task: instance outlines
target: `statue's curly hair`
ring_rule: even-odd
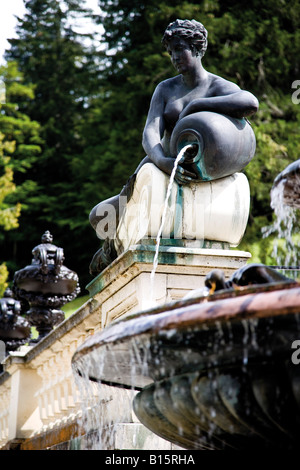
[[[171,38],[175,36],[180,37],[184,39],[189,43],[191,50],[202,57],[203,57],[207,48],[207,37],[208,33],[203,24],[195,20],[183,20],[177,19],[177,20],[169,24],[164,33],[162,40],[163,45],[166,47],[171,39]]]

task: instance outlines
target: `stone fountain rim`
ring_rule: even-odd
[[[223,321],[234,320],[234,321],[291,314],[300,313],[300,282],[290,281],[241,287],[234,289],[222,290],[208,296],[201,296],[191,299],[182,300],[133,314],[113,322],[101,331],[89,337],[77,349],[72,358],[72,365],[76,367],[76,362],[90,352],[100,347],[124,342],[143,334],[148,334],[156,335],[176,328],[178,319],[185,328],[189,328],[203,324],[212,325]],[[221,307],[221,303],[227,307],[219,314],[217,309]],[[272,303],[272,309],[268,306]]]

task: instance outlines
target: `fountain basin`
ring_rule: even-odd
[[[139,420],[156,434],[187,449],[222,448],[246,449],[255,446],[293,448],[300,436],[297,428],[300,400],[300,373],[291,360],[293,341],[299,339],[300,287],[297,283],[282,282],[259,286],[251,286],[228,291],[220,291],[207,297],[182,301],[127,317],[112,324],[100,333],[90,337],[77,350],[72,360],[74,372],[91,380],[122,387],[130,387],[140,390],[134,401],[134,409]]]

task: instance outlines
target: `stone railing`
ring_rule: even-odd
[[[75,384],[71,366],[71,358],[79,344],[89,335],[101,327],[95,306],[95,301],[91,299],[74,314],[62,323],[39,343],[31,347],[25,346],[21,347],[19,351],[11,353],[4,362],[4,371],[0,377],[0,430],[0,448],[20,446],[44,446],[41,442],[42,436],[47,436],[46,441],[51,445],[57,444],[50,435],[54,429],[64,429],[64,434],[77,436],[78,430],[78,418],[81,413],[82,401]],[[59,432],[57,438],[59,442]],[[34,443],[39,440],[39,444]]]
[[[4,371],[0,376],[0,450],[17,449],[22,450],[90,448],[93,444],[93,435],[101,427],[102,443],[97,445],[104,448],[170,449],[175,447],[156,436],[139,423],[132,412],[131,405],[134,391],[118,389],[104,385],[99,386],[90,382],[87,389],[75,381],[71,366],[71,359],[78,346],[90,335],[102,329],[96,300],[91,299],[41,341],[32,347],[24,346],[9,355],[4,362]]]

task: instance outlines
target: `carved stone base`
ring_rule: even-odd
[[[181,186],[174,182],[172,187],[162,235],[163,239],[204,241],[209,240],[213,241],[224,242],[231,246],[238,246],[244,234],[249,216],[250,198],[249,184],[246,176],[240,172],[214,181],[192,183],[188,185]],[[160,229],[169,182],[170,178],[153,164],[147,162],[140,170],[137,175],[132,196],[126,207],[118,226],[115,244],[116,252],[120,254],[134,244],[138,243],[140,239],[150,238],[155,239]]]
[[[230,277],[235,271],[245,265],[252,255],[247,252],[222,248],[222,244],[217,242],[204,245],[199,241],[163,240],[159,250],[158,265],[152,282],[151,277],[156,247],[154,240],[142,240],[140,244],[132,246],[101,273],[87,286],[91,296],[99,303],[99,316],[102,328],[123,315],[142,311],[152,307],[181,299],[192,291],[204,287],[205,276],[213,269],[218,268],[223,270],[226,278]]]

